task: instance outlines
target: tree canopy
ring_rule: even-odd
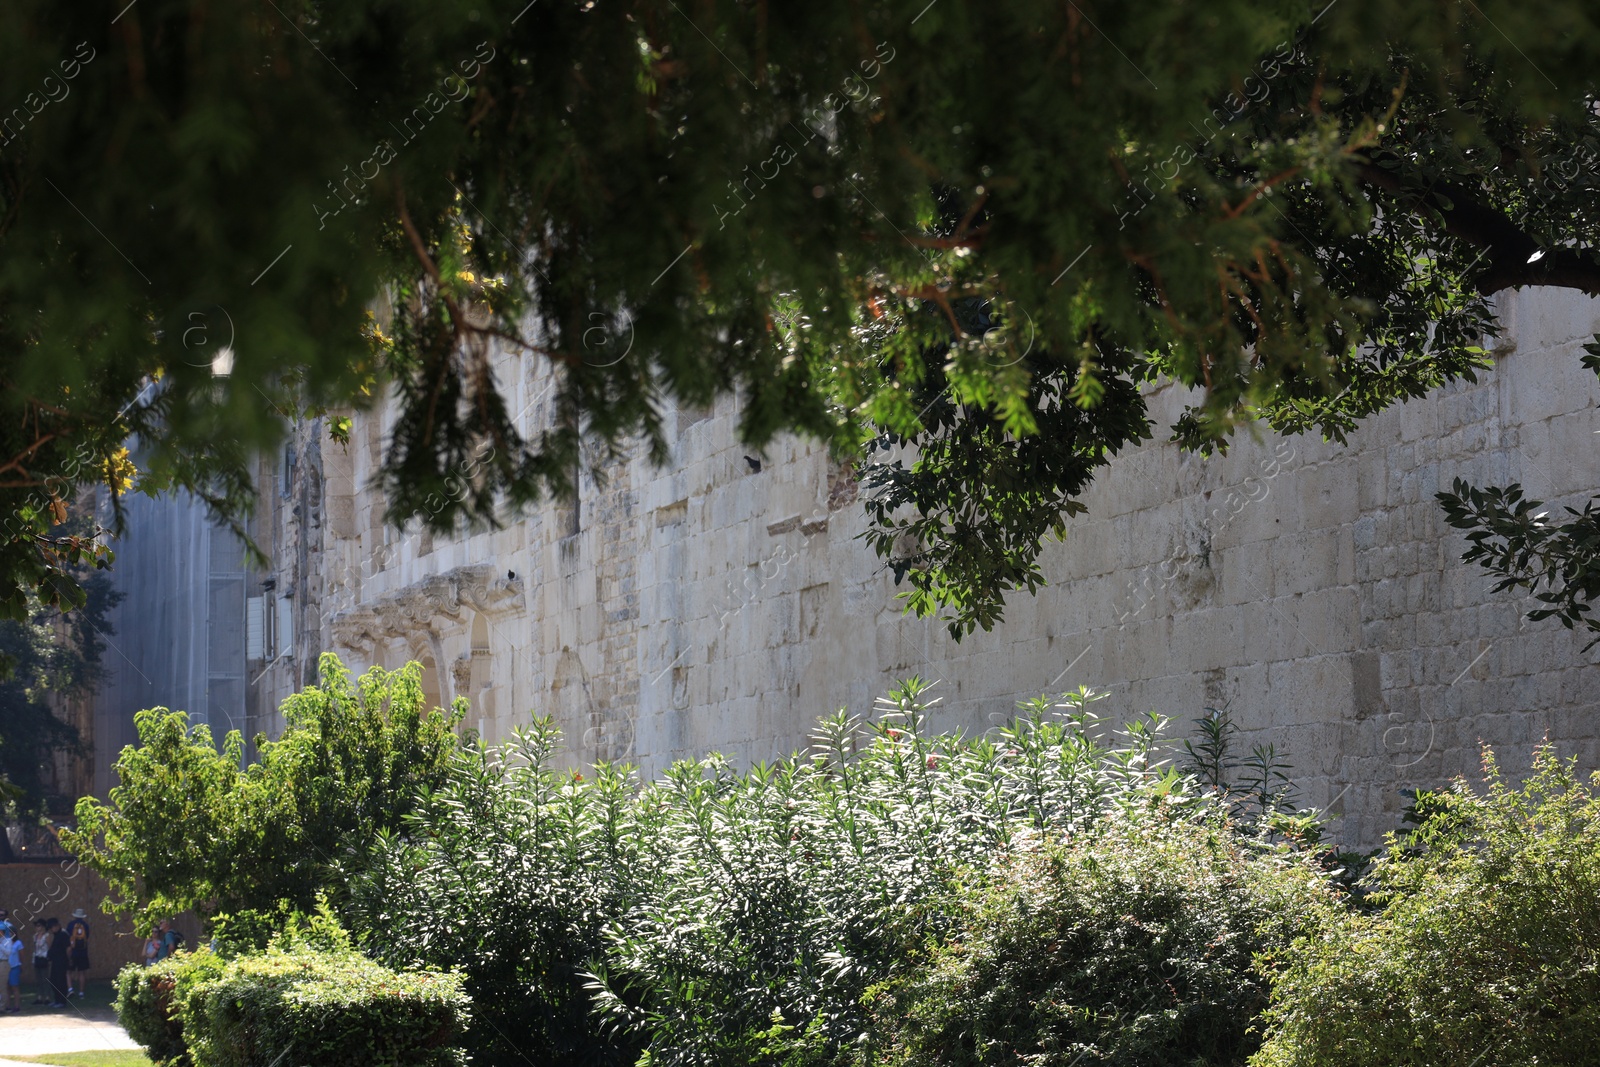
[[[259,760],[245,764],[243,735],[230,730],[219,748],[207,724],[191,725],[186,713],[157,707],[136,714],[140,746],[124,748],[116,765],[118,780],[105,803],[87,796],[76,803],[77,828],[61,831],[61,840],[84,864],[104,877],[113,895],[106,906],[119,915],[134,915],[146,929],[161,917],[193,910],[208,920],[225,913],[243,928],[257,926],[288,909],[310,913],[323,893],[339,898],[346,864],[359,859],[377,835],[398,829],[419,801],[443,783],[461,745],[454,731],[465,709],[460,703],[450,710],[426,707],[420,684],[421,667],[414,663],[391,673],[375,667],[354,681],[335,655],[326,652],[319,661],[320,683],[294,694],[281,706],[287,726],[280,740],[255,739]]]
[[[1600,12],[1576,0],[1404,7],[1367,0],[896,2],[697,0],[267,2],[220,9],[192,0],[66,5],[20,0],[0,11],[0,508],[0,605],[13,610],[70,555],[99,549],[52,532],[55,503],[81,483],[135,484],[123,443],[133,433],[152,446],[141,487],[188,486],[230,516],[249,504],[249,452],[277,439],[287,414],[357,405],[393,388],[401,408],[383,463],[392,519],[452,528],[463,516],[488,520],[568,487],[584,441],[608,448],[639,437],[664,459],[663,407],[736,392],[752,447],[788,430],[819,435],[866,466],[875,541],[924,612],[941,612],[957,633],[995,623],[1007,591],[1039,583],[1038,550],[1112,452],[1159,433],[1206,451],[1249,422],[1341,439],[1366,415],[1487,368],[1495,291],[1548,284],[1600,294],[1593,57],[1600,51]],[[490,362],[497,349],[558,367],[557,421],[551,429],[521,427]],[[1510,555],[1572,552],[1559,542],[1518,546],[1516,518],[1467,503],[1455,512]],[[1159,379],[1195,387],[1196,401],[1172,427],[1153,427],[1140,388]],[[465,468],[470,492],[443,492]]]
[[[84,741],[75,723],[58,714],[51,701],[88,695],[101,678],[105,638],[112,632],[106,615],[121,596],[111,589],[107,574],[73,574],[84,591],[83,607],[68,614],[31,600],[25,619],[0,618],[0,667],[10,667],[0,678],[0,822],[34,821],[42,817],[69,818],[73,796],[52,792],[50,771],[60,753],[73,756],[84,754]],[[10,846],[0,839],[0,857],[7,854]]]

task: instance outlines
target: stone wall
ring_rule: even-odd
[[[673,759],[717,748],[747,762],[803,748],[816,717],[844,706],[863,714],[894,680],[914,674],[939,681],[935,724],[981,729],[1007,717],[1017,699],[1087,685],[1108,691],[1105,712],[1126,718],[1154,708],[1183,725],[1206,707],[1226,708],[1243,730],[1241,744],[1272,743],[1290,759],[1306,800],[1345,816],[1344,838],[1369,844],[1393,824],[1403,788],[1474,770],[1480,740],[1495,744],[1515,769],[1546,734],[1591,767],[1600,762],[1600,672],[1579,635],[1522,617],[1526,605],[1459,560],[1464,538],[1446,527],[1433,494],[1457,475],[1483,483],[1517,480],[1543,500],[1577,504],[1600,488],[1596,378],[1578,364],[1579,346],[1600,328],[1600,305],[1562,292],[1503,294],[1504,337],[1493,373],[1369,420],[1344,448],[1305,438],[1240,440],[1227,456],[1204,459],[1157,442],[1119,455],[1085,499],[1090,509],[1044,557],[1049,586],[1037,596],[1014,595],[1002,626],[955,643],[938,622],[904,617],[891,580],[859,536],[866,524],[851,480],[812,442],[787,439],[755,458],[735,441],[736,405],[669,413],[675,460],[661,471],[639,458],[610,464],[601,483],[585,476],[576,507],[551,504],[502,529],[439,537],[386,530],[374,481],[385,414],[359,415],[349,448],[323,443],[320,424],[300,427],[301,470],[288,494],[303,506],[267,533],[297,547],[274,555],[298,598],[300,668],[263,675],[260,708],[269,709],[301,681],[318,648],[334,648],[355,668],[423,660],[433,695],[471,700],[469,723],[493,742],[538,713],[557,717],[575,763],[628,758],[653,775]],[[549,406],[548,369],[504,359],[499,374],[532,429]],[[1184,398],[1171,387],[1152,396],[1158,414],[1173,414]]]

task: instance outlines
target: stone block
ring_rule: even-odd
[[[1275,539],[1267,550],[1272,570],[1272,592],[1279,596],[1305,593],[1337,585],[1339,566],[1339,535],[1335,530],[1321,529],[1313,532],[1286,535]]]
[[[1238,607],[1226,607],[1199,612],[1175,622],[1175,644],[1182,652],[1182,658],[1173,666],[1192,671],[1205,671],[1242,665],[1251,661],[1252,657],[1247,647],[1248,635],[1245,620],[1245,609]]]
[[[1220,606],[1257,604],[1272,597],[1275,577],[1270,555],[1251,547],[1238,547],[1223,553],[1213,552],[1212,560],[1217,577],[1216,605]]]

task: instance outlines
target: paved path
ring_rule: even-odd
[[[0,1056],[19,1057],[45,1053],[138,1048],[117,1022],[113,1011],[102,1004],[93,1004],[95,990],[91,987],[91,1004],[85,1005],[75,1002],[68,1007],[56,1009],[31,1006],[25,999],[22,1012],[0,1014]]]

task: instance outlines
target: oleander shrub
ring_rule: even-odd
[[[1296,942],[1267,1014],[1269,1037],[1254,1067],[1367,1067],[1371,1065],[1591,1065],[1600,1062],[1600,774],[1585,781],[1547,745],[1537,750],[1531,776],[1519,786],[1505,781],[1490,750],[1484,749],[1485,789],[1477,793],[1461,780],[1448,791],[1419,798],[1420,823],[1413,832],[1389,837],[1387,854],[1374,865],[1372,900],[1382,907],[1376,914],[1335,913],[1328,929]]]
[[[962,926],[933,946],[922,964],[874,992],[875,1026],[863,1061],[883,1067],[1062,1067],[1082,1063],[1153,1067],[1243,1064],[1257,1045],[1254,1022],[1267,1001],[1271,962],[1296,936],[1315,928],[1334,896],[1325,875],[1311,856],[1242,837],[1225,821],[1144,808],[1087,832],[1062,838],[1052,833],[996,854],[989,870],[966,887],[956,905]]]
[[[635,885],[649,831],[640,821],[636,779],[618,768],[602,767],[587,777],[564,768],[557,729],[542,719],[504,747],[461,758],[448,785],[428,797],[403,832],[379,837],[362,876],[354,882],[346,917],[370,956],[397,968],[459,968],[473,1003],[473,1022],[465,1042],[477,1063],[581,1064],[614,1067],[634,1064],[641,1046],[635,1034],[602,1029],[593,1013],[587,974],[604,946],[604,928],[640,896]]]
[[[925,686],[913,679],[885,700],[881,719],[869,725],[841,714],[823,721],[815,751],[739,772],[720,756],[678,763],[656,782],[642,785],[624,769],[601,767],[588,779],[562,768],[558,734],[546,721],[476,764],[463,759],[451,781],[428,797],[399,833],[383,836],[352,888],[350,918],[365,950],[393,967],[462,967],[476,1016],[468,1048],[485,1062],[554,1062],[611,1065],[648,1061],[652,1066],[848,1060],[868,1039],[874,1022],[863,996],[898,973],[918,951],[964,925],[967,902],[954,888],[989,869],[994,857],[1046,833],[1059,842],[1099,841],[1105,828],[1126,821],[1201,827],[1220,841],[1258,829],[1226,826],[1228,803],[1160,760],[1162,721],[1153,715],[1126,725],[1118,737],[1092,713],[1089,693],[1029,704],[1011,725],[980,736],[925,734]]]
[[[861,999],[871,984],[883,980],[923,941],[953,928],[961,914],[948,893],[956,878],[1023,836],[1049,826],[1068,837],[1147,809],[1188,810],[1205,805],[1175,770],[1155,765],[1159,722],[1153,718],[1128,724],[1121,744],[1112,744],[1082,693],[1057,706],[1037,700],[1012,724],[983,737],[926,734],[926,688],[914,679],[880,702],[881,717],[868,728],[842,714],[822,721],[814,754],[736,773],[720,758],[680,764],[641,794],[652,846],[641,899],[610,926],[596,988],[601,1015],[614,1026],[647,1036],[652,1064],[675,1066],[715,1062],[756,1062],[777,1055],[832,1059],[859,1043],[869,1027]]]

